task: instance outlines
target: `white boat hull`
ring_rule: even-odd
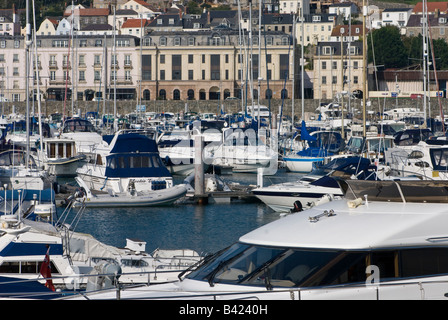
[[[263,188],[259,188],[252,191],[255,196],[272,209],[277,212],[288,212],[294,208],[294,203],[299,200],[304,209],[311,207],[317,204],[321,201],[325,199],[326,196],[342,196],[343,194],[341,190],[337,188],[314,186],[310,186],[304,185],[300,187],[292,184],[284,184]]]
[[[79,157],[75,157],[67,159],[60,159],[55,161],[47,160],[46,165],[49,174],[54,175],[58,177],[73,177],[77,175],[76,170],[84,165],[85,156],[81,156]]]
[[[127,192],[115,194],[116,193],[108,194],[110,193],[100,194],[94,194],[77,199],[75,206],[98,207],[140,207],[159,206],[170,205],[185,195],[187,191],[186,187],[182,185],[178,185],[170,188],[160,190],[145,192],[139,192],[133,195]]]

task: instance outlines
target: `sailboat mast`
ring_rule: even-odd
[[[362,96],[363,103],[362,108],[363,106],[363,136],[365,139],[366,135],[366,112],[367,80],[367,72],[366,57],[367,53],[366,42],[366,21],[367,9],[365,5],[365,0],[363,0],[363,5],[362,3],[363,9],[363,28],[362,32],[363,36],[362,46],[363,54],[363,98]]]
[[[30,107],[29,102],[29,79],[30,69],[29,71],[30,65],[30,47],[32,43],[31,32],[31,26],[29,20],[29,0],[26,0],[26,24],[25,57],[26,79],[26,109],[25,113],[26,117],[26,163],[26,169],[30,168],[29,167],[30,153],[30,116],[29,111]]]
[[[422,23],[423,55],[423,102],[424,120],[423,127],[426,128],[427,110],[427,79],[426,60],[428,56],[427,37],[427,5],[426,0],[423,0],[423,16]]]

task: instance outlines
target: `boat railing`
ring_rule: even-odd
[[[107,288],[88,291],[76,288],[65,290],[56,289],[56,291],[45,290],[42,286],[42,291],[18,292],[12,293],[2,289],[5,286],[17,285],[24,286],[37,280],[43,282],[49,280],[63,280],[67,279],[67,283],[74,280],[74,276],[54,276],[50,278],[39,277],[38,279],[12,279],[9,281],[4,281],[0,283],[0,299],[66,299],[76,296],[80,296],[90,299],[89,296],[101,293],[114,293],[113,295],[109,295],[107,299],[121,299],[124,291],[139,287],[146,286],[148,290],[142,291],[142,297],[135,294],[132,297],[133,300],[156,300],[160,299],[167,300],[187,299],[222,300],[252,300],[265,299],[272,295],[273,300],[279,298],[283,299],[298,300],[314,298],[336,297],[337,294],[350,300],[350,295],[349,291],[355,291],[357,295],[362,292],[362,289],[369,290],[364,297],[371,300],[380,300],[384,298],[390,298],[391,289],[400,287],[400,293],[403,290],[414,290],[413,298],[419,297],[423,300],[434,296],[425,296],[425,290],[428,290],[430,286],[442,286],[446,287],[448,284],[448,279],[443,280],[399,281],[391,283],[361,283],[337,285],[323,288],[319,287],[300,288],[275,288],[246,291],[205,292],[203,291],[174,294],[168,296],[164,291],[160,296],[154,295],[148,296],[144,294],[147,291],[151,291],[151,285],[143,283],[125,284],[118,280],[117,274],[108,274],[85,274],[79,275],[80,278],[99,277],[115,277],[118,281],[114,281],[113,285]],[[155,272],[141,272],[123,273],[119,276],[128,275],[137,275],[148,274],[148,279],[152,277],[149,275]],[[159,273],[164,272],[174,272],[172,271],[158,271]],[[153,293],[157,293],[156,288]]]

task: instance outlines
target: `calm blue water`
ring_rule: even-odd
[[[155,248],[168,249],[177,249],[186,248],[195,250],[201,253],[210,253],[221,249],[237,241],[240,236],[265,224],[278,219],[280,215],[274,212],[261,202],[252,202],[234,201],[228,204],[216,204],[198,205],[189,203],[163,207],[133,208],[115,208],[87,209],[77,226],[76,231],[90,234],[97,239],[107,244],[119,247],[124,247],[127,238],[136,239],[146,241],[146,252],[152,252]],[[255,174],[235,174],[222,176],[227,181],[238,182],[242,184],[256,184],[257,178]],[[265,178],[264,185],[286,181],[297,180],[299,175],[280,171],[275,177]]]

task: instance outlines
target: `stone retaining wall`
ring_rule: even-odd
[[[142,104],[146,105],[146,111],[165,112],[172,112],[176,113],[188,111],[197,112],[204,112],[219,113],[220,102],[216,100],[184,101],[160,100],[143,101]],[[422,109],[422,100],[402,98],[397,100],[394,98],[371,99],[371,106],[367,108],[374,113],[379,112],[379,107],[387,109],[398,107],[416,107]],[[89,111],[98,111],[101,113],[113,113],[114,109],[114,101],[107,101],[105,107],[103,102],[85,101],[78,101],[74,103],[73,109],[75,114],[80,111],[82,115]],[[70,101],[65,104],[61,101],[42,101],[41,106],[42,112],[47,115],[57,112],[64,113],[70,116],[72,113],[72,105]],[[271,100],[270,105],[271,109],[274,114],[278,114],[283,106],[283,114],[291,116],[292,100]],[[16,113],[24,113],[26,106],[26,102],[4,102],[0,104],[0,111],[4,114],[10,114],[15,110]],[[116,101],[117,114],[124,115],[135,111],[137,105],[136,101]],[[230,113],[237,112],[242,110],[240,101],[231,100],[222,102],[225,113]],[[314,113],[319,104],[319,100],[307,99],[304,102],[304,109],[306,113]],[[433,98],[428,105],[431,107],[431,115],[435,116],[439,114],[439,104],[437,99]],[[299,98],[294,101],[294,108],[296,117],[300,119],[302,111],[302,102]],[[361,105],[361,100],[356,100],[350,104],[356,110],[362,110]],[[269,106],[269,101],[262,99],[261,104]],[[446,99],[442,99],[442,104],[446,113]],[[37,114],[38,108],[37,103],[34,103],[34,109]],[[31,113],[33,109],[33,103],[30,102]],[[330,101],[321,101],[327,103]],[[347,101],[345,105],[347,108]]]

